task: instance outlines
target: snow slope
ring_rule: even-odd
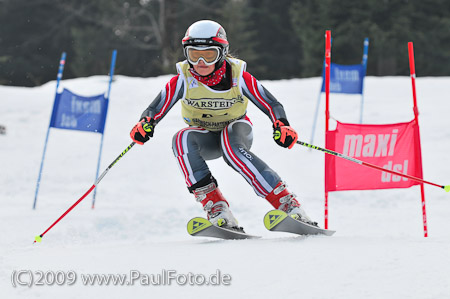
[[[31,209],[55,90],[55,81],[36,88],[0,87],[0,124],[7,126],[7,135],[0,135],[0,285],[3,298],[192,298],[279,298],[285,296],[303,298],[450,298],[450,195],[436,187],[426,186],[429,238],[423,237],[419,186],[407,189],[339,192],[330,194],[330,227],[338,232],[332,237],[299,237],[265,231],[262,220],[270,205],[256,196],[249,185],[220,159],[208,162],[241,225],[250,233],[264,236],[259,240],[228,241],[194,238],[187,234],[185,226],[190,217],[205,215],[200,206],[187,191],[171,149],[172,136],[184,125],[180,116],[180,104],[176,105],[156,129],[155,137],[143,146],[136,145],[116,164],[98,186],[96,209],[91,209],[92,196],[88,197],[49,232],[39,244],[32,244],[35,236],[40,234],[86,191],[94,183],[100,139],[98,134],[51,129],[47,155],[36,211]],[[274,168],[301,199],[309,215],[323,225],[323,153],[298,146],[288,151],[273,143],[271,122],[250,103],[248,115],[254,124],[254,142],[252,150]],[[425,180],[449,185],[450,112],[450,77],[419,78],[417,84]],[[143,111],[171,76],[144,79],[118,76],[112,87],[101,165],[101,173],[130,143],[129,132]],[[391,123],[408,121],[413,118],[411,83],[408,77],[367,77],[365,84],[364,123]],[[321,79],[312,78],[262,82],[284,105],[291,124],[299,133],[300,139],[308,142]],[[169,285],[88,286],[82,283],[81,274],[129,274],[133,269],[149,275],[173,269],[178,274],[214,274],[218,270],[233,277],[229,286]],[[72,285],[32,286],[12,286],[12,272],[29,269],[36,279],[37,271],[75,271],[78,280]],[[359,122],[359,96],[331,95],[331,111],[334,118],[344,122]],[[107,76],[63,80],[61,86],[86,96],[105,92],[107,85]],[[324,97],[323,95],[314,144],[324,145]],[[29,271],[21,276],[21,281],[29,281]]]

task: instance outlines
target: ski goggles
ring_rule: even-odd
[[[185,49],[186,53],[186,57],[189,62],[193,65],[197,65],[201,59],[207,66],[212,65],[219,61],[222,55],[222,52],[220,47],[215,46],[205,47],[187,46]]]

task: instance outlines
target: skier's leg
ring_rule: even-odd
[[[252,125],[248,120],[242,119],[229,124],[222,132],[221,137],[223,157],[227,164],[240,173],[253,188],[257,195],[265,198],[275,187],[281,180],[277,173],[271,169],[268,165],[253,153],[250,150],[253,140]]]
[[[197,127],[188,127],[181,130],[174,135],[172,146],[175,157],[177,159],[179,167],[185,179],[188,189],[192,194],[192,187],[201,187],[209,183],[207,180],[211,177],[210,171],[205,161],[219,158],[221,155],[219,144],[219,138],[216,134],[204,129]]]
[[[214,224],[219,226],[237,228],[237,222],[229,209],[229,205],[218,188],[217,182],[211,173],[205,161],[219,158],[222,154],[220,148],[220,134],[196,127],[189,127],[179,131],[173,138],[173,151],[186,182],[189,191],[195,195],[196,200],[202,204],[209,220]]]
[[[238,120],[229,125],[223,130],[221,139],[222,145],[223,156],[226,162],[243,176],[254,189],[257,195],[266,199],[275,209],[279,209],[284,211],[298,219],[311,224],[316,224],[307,216],[305,212],[300,206],[295,194],[291,193],[286,189],[286,185],[281,179],[278,174],[252,152],[250,150],[252,142],[252,124],[247,120]]]

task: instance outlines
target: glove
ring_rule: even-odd
[[[276,143],[282,147],[291,149],[294,145],[298,139],[298,135],[294,129],[290,127],[288,121],[285,119],[280,119],[276,121],[275,121],[273,125],[273,137]]]
[[[142,145],[152,137],[154,132],[155,123],[154,119],[153,119],[149,117],[143,117],[133,128],[130,133],[131,139],[135,142],[141,145]]]

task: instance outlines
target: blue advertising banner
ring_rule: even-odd
[[[56,93],[53,110],[50,123],[50,127],[64,129],[85,131],[103,133],[105,125],[107,111],[108,109],[108,100],[103,94],[91,97],[84,97],[77,95],[65,88],[62,93]]]
[[[343,65],[331,63],[330,74],[330,93],[362,94],[363,94],[363,82],[365,74],[365,67],[363,64],[351,65]],[[322,82],[321,92],[325,92],[325,80],[323,79]],[[324,78],[324,74],[325,70],[324,69],[322,76]]]

